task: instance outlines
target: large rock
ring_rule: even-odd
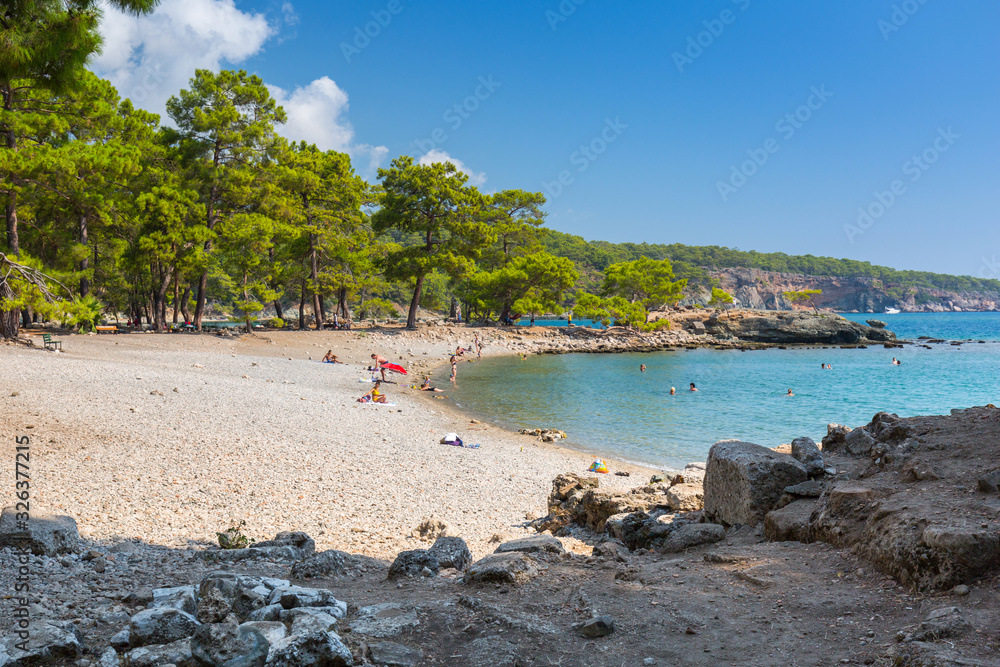
[[[978,479],[978,489],[985,493],[996,493],[1000,492],[1000,468],[987,473]]]
[[[83,653],[83,636],[74,624],[67,621],[45,620],[36,620],[29,623],[25,631],[29,634],[26,642],[27,652],[15,646],[24,641],[23,637],[18,637],[12,629],[4,628],[3,639],[0,643],[0,665],[14,667],[33,665],[54,664],[58,661],[79,658]]]
[[[669,532],[662,540],[662,545],[659,550],[663,553],[675,553],[694,546],[718,542],[725,537],[725,530],[722,525],[708,523],[704,524],[697,523],[682,525],[678,528]]]
[[[299,607],[283,611],[280,617],[281,621],[290,625],[290,635],[310,634],[319,631],[325,632],[337,629],[337,620],[344,617],[335,610],[328,610],[335,612],[330,614],[326,608]]]
[[[218,624],[206,624],[199,627],[191,641],[191,650],[194,661],[201,667],[263,667],[268,656],[269,642],[259,631],[252,627],[223,623]]]
[[[129,625],[129,645],[134,648],[147,646],[168,644],[183,638],[187,638],[193,635],[199,624],[194,616],[181,610],[170,608],[154,608],[140,611],[131,618]]]
[[[766,514],[775,507],[786,487],[807,480],[808,474],[805,467],[789,455],[781,454],[762,446],[737,440],[725,440],[714,443],[709,453],[704,486],[705,492],[705,516],[707,520],[724,525],[743,524],[753,526],[761,522]]]
[[[313,634],[288,637],[271,646],[266,665],[277,667],[347,667],[354,664],[351,652],[343,643],[335,632],[318,632]]]
[[[702,483],[682,483],[672,485],[667,491],[666,496],[671,510],[678,511],[697,511],[703,509],[704,503],[704,488]]]
[[[356,618],[350,622],[350,628],[353,633],[382,639],[396,636],[407,630],[417,627],[420,623],[415,610],[396,603],[382,603],[364,607],[358,610]]]
[[[440,565],[435,555],[426,550],[411,550],[399,553],[388,570],[388,579],[395,579],[401,577],[420,576],[426,568],[435,575],[440,571]]]
[[[161,667],[172,664],[178,667],[201,667],[193,660],[190,638],[185,638],[163,645],[156,645],[134,648],[127,653],[125,664],[131,667]]]
[[[33,512],[27,521],[19,521],[17,517],[18,511],[13,507],[5,507],[0,515],[0,546],[22,547],[37,555],[54,556],[61,553],[75,552],[79,538],[77,525],[73,517],[38,513]]]
[[[801,500],[791,503],[784,507],[770,512],[765,516],[764,527],[765,538],[771,541],[795,541],[807,543],[812,541],[811,522],[812,514],[819,502],[815,500]]]
[[[248,621],[238,627],[253,629],[260,633],[268,641],[269,645],[274,644],[288,635],[287,629],[284,623],[276,621]]]
[[[428,554],[434,557],[441,568],[452,568],[461,571],[465,570],[472,561],[472,554],[463,538],[452,536],[442,536],[437,538],[432,547],[428,550]]]
[[[346,553],[335,550],[327,550],[310,556],[304,560],[292,565],[291,576],[296,578],[305,579],[330,576],[338,576],[344,574],[346,570]]]
[[[561,541],[554,537],[546,535],[536,535],[517,539],[503,543],[497,547],[494,553],[498,554],[503,553],[520,552],[527,553],[539,553],[546,552],[556,554],[563,553],[565,550]]]
[[[488,555],[472,565],[465,574],[465,583],[522,583],[538,574],[537,564],[531,557],[521,552],[511,552]]]
[[[791,456],[801,463],[802,463],[810,477],[816,477],[824,474],[824,464],[822,454],[818,446],[811,438],[805,437],[801,437],[793,440],[791,444]]]
[[[600,615],[592,618],[585,622],[578,625],[577,630],[583,637],[590,638],[597,638],[611,634],[614,630],[614,622],[611,616],[605,615]]]
[[[853,430],[849,427],[838,424],[830,423],[827,427],[827,435],[822,438],[822,451],[827,453],[843,451],[846,447],[846,436]]]
[[[423,659],[422,651],[391,642],[377,642],[369,645],[369,651],[372,662],[379,666],[384,665],[388,667],[415,667],[420,664]]]
[[[261,578],[224,572],[213,572],[203,578],[199,586],[197,617],[200,622],[211,623],[221,622],[230,613],[234,613],[239,620],[247,620],[251,614],[267,605],[267,599],[272,592],[274,585],[290,585],[285,580],[266,580]]]
[[[856,428],[845,435],[844,440],[847,452],[856,456],[869,456],[876,443],[875,438],[863,428]]]
[[[326,589],[307,588],[295,586],[278,587],[272,591],[268,600],[269,604],[279,604],[285,609],[292,609],[300,607],[326,608],[339,609],[338,618],[346,616],[346,603],[337,600],[332,592]]]
[[[171,608],[180,610],[192,615],[197,614],[197,599],[194,585],[156,589],[151,592],[153,598],[148,607],[151,608]]]
[[[706,322],[707,332],[716,336],[737,338],[744,341],[778,344],[851,344],[895,341],[896,337],[894,333],[883,328],[875,328],[827,313],[817,314],[810,312],[777,312],[764,314],[754,314],[736,318],[719,318]]]
[[[315,550],[315,541],[307,534],[303,532],[282,532],[277,534],[273,540],[259,542],[249,545],[251,549],[282,547],[294,547],[299,553],[301,558],[305,558],[314,554]]]

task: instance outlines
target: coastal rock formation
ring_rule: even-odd
[[[723,440],[714,444],[709,452],[704,486],[705,494],[705,520],[726,525],[742,524],[754,526],[762,521],[766,513],[775,508],[786,487],[805,481],[808,477],[807,469],[792,457],[755,444],[736,440]]]
[[[991,406],[955,411],[949,416],[901,418],[887,413],[877,413],[869,424],[852,430],[831,424],[824,442],[824,457],[833,458],[839,471],[836,481],[816,500],[797,500],[767,515],[764,532],[772,540],[824,541],[853,551],[905,585],[920,590],[945,590],[1000,570],[1000,498],[981,488],[982,468],[1000,458],[1000,410]]]
[[[23,522],[17,520],[18,510],[13,507],[5,507],[0,515],[0,546],[8,546],[23,547],[35,554],[53,556],[62,553],[72,552],[76,547],[79,537],[76,521],[71,517],[32,512],[29,521]]]
[[[729,337],[748,342],[779,344],[858,344],[895,341],[895,334],[885,329],[875,328],[848,320],[836,314],[803,312],[784,312],[774,315],[759,313],[737,313],[730,316],[711,317],[705,321],[705,332],[717,337]]]

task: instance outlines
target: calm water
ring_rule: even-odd
[[[752,352],[701,350],[640,354],[586,354],[533,356],[524,361],[514,358],[496,358],[459,366],[459,386],[448,394],[463,408],[507,427],[557,427],[570,434],[568,445],[599,454],[670,467],[705,459],[709,447],[718,439],[737,438],[773,447],[799,436],[821,438],[829,421],[855,426],[867,423],[880,409],[906,416],[947,413],[951,409],[1000,401],[1000,314],[963,313],[881,316],[906,337],[925,335],[934,337],[987,339],[995,342],[896,349],[772,349]],[[688,392],[688,383],[695,382],[700,391]],[[893,355],[901,359],[901,366],[891,365]],[[821,370],[821,363],[833,364],[833,370]],[[439,387],[448,385],[446,377],[438,377]],[[783,395],[791,387],[795,397]],[[647,372],[638,372],[644,362]],[[678,394],[668,394],[673,385]]]

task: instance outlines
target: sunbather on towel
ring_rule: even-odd
[[[387,403],[387,397],[379,391],[381,383],[380,381],[376,381],[372,389],[357,400],[357,402],[364,403],[372,402],[375,403]]]
[[[338,360],[337,355],[332,354],[332,350],[328,350],[328,351],[322,360],[325,363],[343,364],[344,363]]]

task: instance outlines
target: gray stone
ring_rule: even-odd
[[[129,642],[131,647],[138,647],[167,644],[193,635],[199,624],[196,618],[186,612],[170,608],[155,608],[141,611],[135,614],[132,618],[129,625]]]
[[[343,643],[335,632],[321,632],[307,635],[289,636],[271,646],[266,665],[277,667],[346,667],[354,664],[351,652]]]
[[[198,610],[197,614],[199,621],[211,623],[220,622],[230,613],[235,613],[240,620],[246,620],[252,612],[265,606],[273,587],[268,582],[277,581],[287,586],[289,582],[282,580],[267,580],[257,577],[235,574],[228,572],[212,572],[204,577],[199,586]]]
[[[241,628],[248,628],[253,629],[260,633],[268,642],[270,646],[287,637],[287,629],[284,623],[276,621],[249,621],[238,626]]]
[[[0,514],[0,546],[22,547],[37,555],[54,556],[61,553],[75,552],[79,538],[77,524],[72,517],[31,512],[30,519],[25,522],[17,520],[18,511],[13,507],[5,507]]]
[[[196,593],[194,585],[176,587],[155,589],[152,592],[153,598],[149,605],[149,608],[172,608],[187,612],[192,615],[196,614],[198,610]]]
[[[828,431],[826,436],[822,440],[822,452],[836,452],[846,448],[846,437],[853,429],[843,425],[830,423],[827,427]]]
[[[299,560],[303,558],[302,552],[294,546],[287,545],[285,546],[251,547],[240,549],[229,549],[207,550],[200,552],[206,559],[221,561],[238,561],[252,559],[287,560]]]
[[[279,604],[272,604],[256,610],[250,613],[246,620],[249,622],[266,622],[279,621],[281,612],[285,609]]]
[[[866,320],[866,324],[867,324],[871,327],[879,329],[884,329],[887,325],[887,323],[883,321],[875,319]]]
[[[370,658],[375,665],[391,667],[414,667],[420,663],[423,658],[423,652],[403,645],[390,642],[378,642],[369,645]]]
[[[996,493],[1000,492],[1000,469],[996,469],[982,476],[978,481],[978,486],[979,490],[985,493]]]
[[[285,586],[273,590],[268,599],[268,604],[279,604],[285,609],[291,609],[297,607],[318,607],[339,606],[343,604],[335,598],[333,593],[326,589],[309,588],[294,586]]]
[[[801,437],[793,440],[791,444],[791,456],[802,463],[810,477],[817,477],[824,474],[824,464],[822,454],[818,446],[811,438],[805,437]]]
[[[309,557],[315,553],[315,541],[307,534],[303,532],[282,532],[277,534],[273,540],[259,542],[250,545],[251,549],[282,547],[292,547],[298,551],[301,558]]]
[[[804,497],[817,498],[821,496],[827,485],[819,480],[809,480],[785,488],[784,492],[792,495]]]
[[[968,632],[972,628],[971,624],[962,617],[960,610],[956,607],[944,607],[930,611],[915,632],[906,636],[905,641],[938,641],[938,640],[958,637]]]
[[[297,578],[306,579],[329,576],[338,576],[344,574],[346,570],[344,551],[328,550],[310,556],[304,560],[292,565],[291,576]]]
[[[703,509],[704,503],[704,489],[702,483],[682,483],[673,485],[666,491],[666,496],[668,504],[671,510],[678,511],[697,511]],[[684,480],[688,479],[685,475]]]
[[[96,667],[120,667],[120,661],[117,653],[114,648],[108,647],[100,656],[96,664]]]
[[[396,603],[383,603],[364,607],[358,610],[357,617],[349,624],[353,633],[379,638],[387,638],[397,636],[405,630],[413,628],[420,624],[415,610],[405,608],[401,605]]]
[[[593,549],[592,554],[593,557],[622,562],[629,562],[629,552],[627,548],[615,541],[607,541],[599,544]]]
[[[0,665],[16,667],[54,663],[61,660],[81,658],[83,651],[83,637],[74,623],[67,621],[45,620],[35,620],[28,624],[27,652],[16,647],[23,639],[17,636],[9,628],[4,628],[3,639],[0,643]]]
[[[394,579],[406,576],[420,576],[424,568],[430,569],[433,573],[437,573],[440,569],[440,565],[435,556],[427,550],[410,550],[399,553],[391,565],[388,571],[388,579]]]
[[[675,553],[694,546],[718,542],[725,537],[725,528],[717,524],[711,524],[689,523],[671,531],[662,539],[661,553]]]
[[[126,655],[126,664],[130,667],[164,667],[170,663],[178,667],[200,667],[195,662],[192,655],[190,638],[185,638],[165,645],[154,645],[132,649]]]
[[[507,553],[497,553],[484,557],[472,565],[467,571],[465,577],[465,583],[522,583],[538,574],[537,564],[533,558],[521,552],[511,552]]]
[[[705,507],[704,514],[707,520],[725,525],[743,524],[753,526],[761,522],[766,514],[775,507],[786,487],[805,481],[809,477],[805,467],[790,456],[755,444],[736,440],[726,440],[715,443],[710,449],[704,486],[705,490]]]
[[[538,553],[545,552],[557,554],[562,553],[565,551],[561,541],[554,537],[549,535],[535,535],[506,542],[497,547],[494,553],[498,554],[515,552],[532,553]]]
[[[197,629],[190,643],[193,660],[202,667],[263,667],[268,656],[269,643],[262,633],[251,627],[244,627],[226,623],[204,624]]]
[[[610,616],[606,615],[596,616],[581,624],[577,628],[578,632],[584,637],[589,638],[597,638],[611,634],[614,630],[614,621]]]
[[[783,508],[772,511],[766,515],[764,523],[764,533],[767,540],[772,541],[796,541],[805,543],[812,542],[811,521],[812,514],[818,505],[818,501],[809,499],[793,502]]]
[[[858,456],[868,456],[875,445],[876,441],[864,428],[858,428],[853,430],[845,436],[844,442],[848,453]]]
[[[301,635],[337,630],[337,617],[315,608],[305,607],[300,607],[284,611],[281,616],[281,621],[290,625],[290,635]]]
[[[110,646],[116,649],[123,650],[129,648],[129,630],[127,627],[111,636],[109,642]]]
[[[428,553],[435,558],[441,568],[452,568],[461,571],[465,570],[472,562],[472,555],[465,541],[461,537],[441,536],[435,542]]]

